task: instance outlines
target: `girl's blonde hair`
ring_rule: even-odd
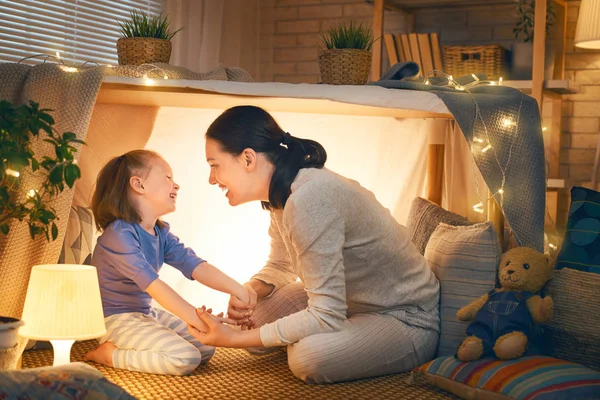
[[[128,152],[120,156],[112,158],[100,171],[97,178],[95,191],[92,197],[91,207],[95,220],[95,224],[98,230],[102,231],[111,223],[117,219],[121,219],[131,223],[141,223],[141,216],[129,194],[129,182],[131,177],[135,175],[142,176],[147,174],[151,168],[151,158],[163,158],[157,153],[150,150],[139,149]]]

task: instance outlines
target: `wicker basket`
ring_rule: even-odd
[[[170,40],[162,39],[139,37],[132,37],[130,38],[122,38],[118,39],[116,45],[119,65],[140,65],[144,63],[169,63],[172,46]]]
[[[372,54],[369,50],[347,49],[326,49],[320,51],[319,58],[319,64],[322,83],[326,84],[341,85],[363,85],[367,83],[369,73],[371,65]]]
[[[456,77],[476,73],[483,73],[491,80],[496,80],[500,77],[507,77],[506,64],[506,50],[502,47],[498,45],[484,45],[480,46],[444,46],[444,69],[447,74],[452,75]]]

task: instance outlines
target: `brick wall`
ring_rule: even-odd
[[[317,59],[319,33],[342,21],[354,20],[372,26],[372,6],[361,0],[261,0],[260,30],[260,73],[258,78],[262,81],[299,82],[314,83],[320,79]],[[581,87],[579,93],[565,96],[563,104],[563,122],[561,164],[561,177],[568,179],[568,185],[590,182],[596,144],[600,130],[600,52],[573,48],[573,42],[580,1],[568,1],[566,77]],[[438,32],[442,45],[487,44],[494,43],[509,48],[514,40],[512,32],[516,10],[513,5],[496,5],[424,10],[417,12],[415,20],[415,32]],[[407,28],[406,20],[398,12],[389,11],[385,12],[384,31],[405,32]],[[563,198],[560,214],[564,216],[569,202]],[[548,118],[551,109],[549,104],[544,106],[544,117]],[[384,69],[387,63],[384,48]]]
[[[317,83],[320,79],[318,63],[318,52],[320,41],[320,33],[342,22],[355,21],[371,28],[372,22],[372,5],[366,3],[362,0],[260,0],[261,4],[260,24],[260,64],[258,80],[297,83]],[[405,18],[397,13],[388,12],[384,22],[386,31],[399,31],[405,28]]]

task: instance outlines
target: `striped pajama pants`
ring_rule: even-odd
[[[98,340],[100,344],[108,341],[113,343],[117,348],[113,354],[113,367],[134,371],[173,375],[185,375],[191,373],[198,365],[208,362],[215,352],[215,347],[203,345],[188,332],[186,323],[171,313],[154,307],[149,315],[137,312],[111,315],[105,318],[106,334]]]
[[[295,376],[308,383],[331,383],[405,372],[432,359],[435,355],[439,338],[439,311],[437,307],[428,313],[418,310],[408,312],[403,310],[386,313],[372,313],[354,314],[347,319],[343,329],[339,331],[312,335],[304,338],[296,343],[287,346],[288,364]],[[308,299],[302,283],[294,282],[283,287],[267,298],[259,300],[252,317],[258,326],[268,323],[306,308]],[[256,348],[246,349],[252,354],[259,355],[280,349],[276,348]]]

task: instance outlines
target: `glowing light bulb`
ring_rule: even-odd
[[[480,202],[473,206],[473,209],[475,212],[482,213],[484,212],[483,204],[484,203]]]
[[[37,192],[35,191],[37,190],[31,189],[30,189],[27,194],[27,196],[31,198],[35,196]]]
[[[472,140],[479,143],[484,143],[484,140],[478,137],[476,137]]]
[[[491,85],[493,86],[497,84],[496,83],[495,81],[491,81],[490,84]]]
[[[512,120],[508,118],[504,118],[502,122],[503,126],[506,128],[516,125],[516,123]]]
[[[504,191],[502,188],[498,190],[499,195],[500,194],[503,194],[504,192]]]
[[[72,72],[70,73],[78,72],[78,69],[74,67],[71,67],[63,65],[59,65],[59,68],[64,71],[67,72]]]
[[[155,81],[147,76],[147,74],[144,74],[143,76],[144,84],[148,86],[150,86],[155,85]]]
[[[543,127],[542,130],[543,132],[547,131],[548,128],[547,127]]]
[[[19,172],[12,169],[6,169],[6,174],[17,178],[21,175],[20,174]]]
[[[167,75],[163,75],[165,76],[163,77],[166,81],[167,80],[169,79]]]
[[[429,80],[426,80],[425,83],[425,85],[430,85],[430,84]]]
[[[483,153],[484,153],[491,149],[492,148],[491,144],[488,144],[488,145],[484,147],[481,151]]]
[[[55,54],[58,60],[60,60],[61,59],[59,51],[56,51]]]
[[[504,78],[500,77],[498,83],[498,85],[502,85],[503,81],[503,79]]]
[[[549,243],[549,247],[554,250],[558,249],[557,248],[557,246],[551,243]]]

